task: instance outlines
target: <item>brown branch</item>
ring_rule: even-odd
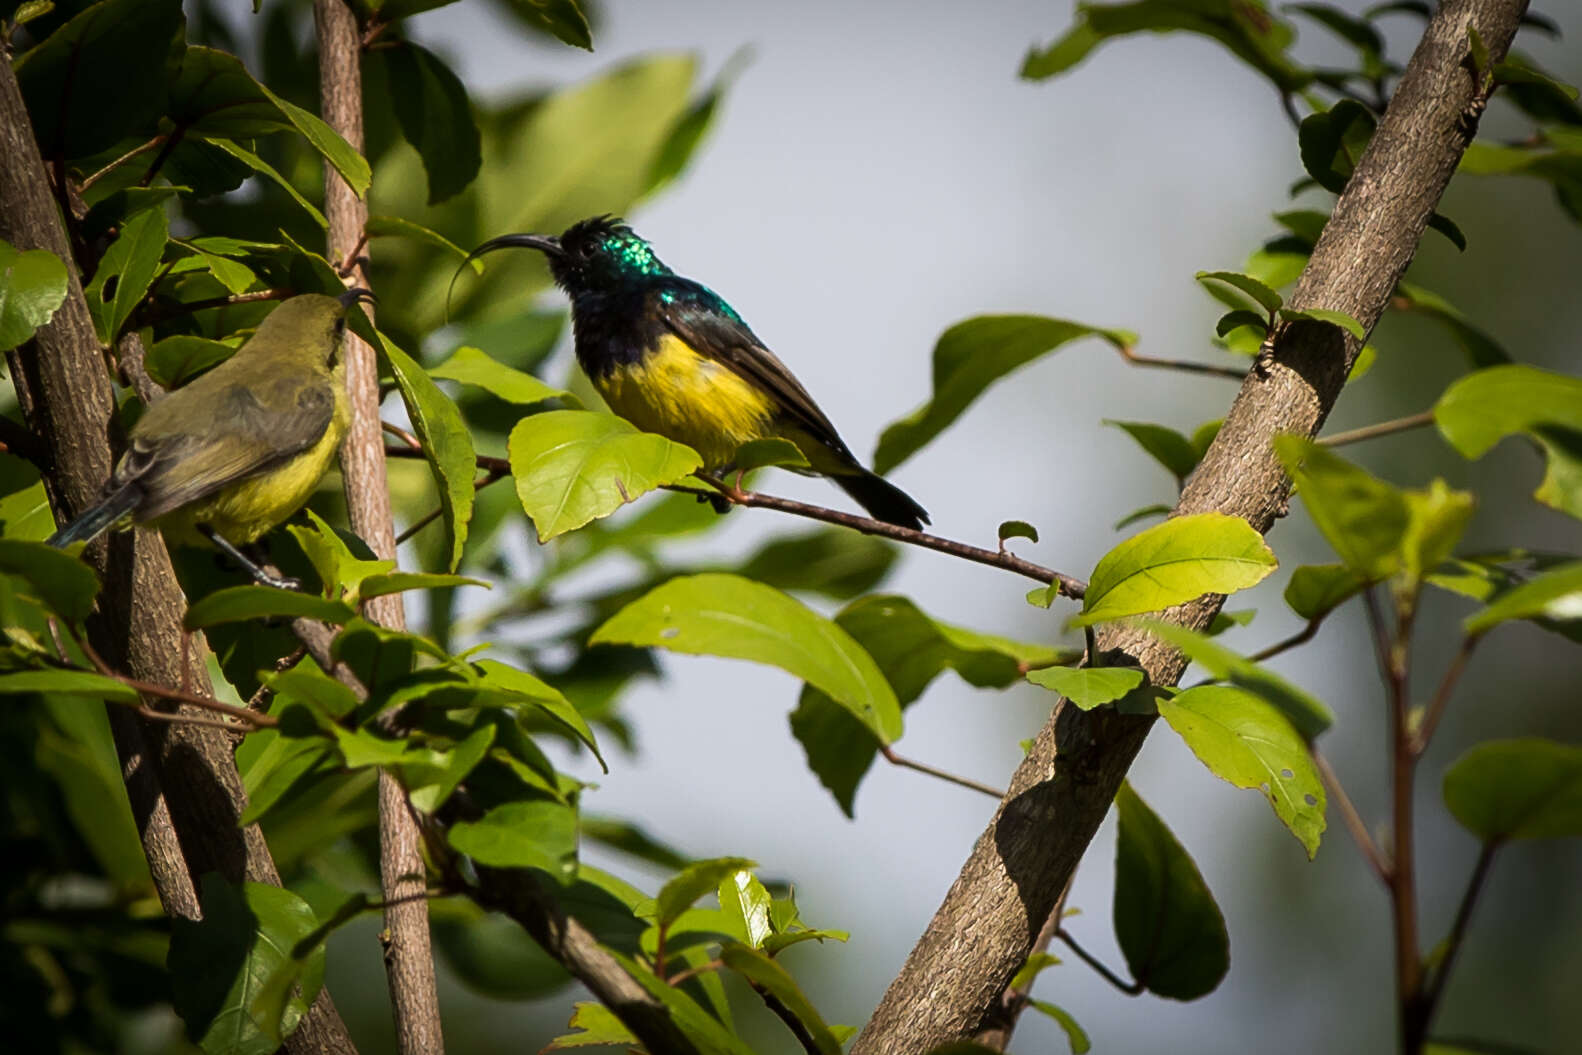
[[[1454,689],[1463,673],[1478,642],[1483,639],[1481,635],[1465,637],[1442,678],[1433,698],[1427,707],[1409,749],[1414,757],[1421,756],[1426,749],[1445,711]]]
[[[68,288],[65,302],[31,340],[8,354],[10,372],[28,427],[50,451],[53,470],[45,476],[45,489],[59,524],[95,502],[112,468],[112,439],[119,440],[114,399],[68,242],[9,61],[0,61],[0,212],[0,237],[22,251],[42,247],[67,262]],[[151,723],[112,706],[110,723],[142,842],[163,907],[170,915],[193,919],[199,915],[194,882],[211,870],[234,882],[245,879],[279,885],[279,877],[257,825],[238,826],[246,801],[227,732],[182,724]],[[101,538],[84,551],[103,583],[96,608],[87,625],[88,636],[108,663],[145,683],[188,685],[201,695],[211,690],[205,661],[188,663],[181,620],[186,605],[160,536],[139,530]],[[283,1047],[290,1053],[355,1051],[327,991],[323,991]]]
[[[129,328],[141,328],[200,311],[251,303],[285,299],[295,295],[297,291],[287,288],[269,288],[238,294],[219,296],[191,301],[165,304],[151,302],[138,309]]]
[[[851,1055],[902,1055],[970,1036],[985,1023],[1088,846],[1152,725],[1152,719],[1099,708],[1086,713],[1062,701],[1012,778],[1008,795],[973,849],[948,894],[852,1049]],[[1471,22],[1495,59],[1503,57],[1516,31],[1524,0],[1448,0],[1435,11],[1386,112],[1332,214],[1289,301],[1293,308],[1341,310],[1371,328],[1381,315],[1476,127],[1465,116],[1477,103],[1478,90],[1465,67]],[[1220,431],[1176,504],[1176,513],[1220,512],[1241,517],[1265,534],[1288,505],[1289,482],[1271,444],[1280,432],[1315,437],[1337,399],[1362,342],[1329,324],[1301,321],[1282,328],[1264,369],[1249,371]],[[1152,685],[1175,685],[1186,663],[1180,653],[1137,628],[1113,625],[1099,632],[1100,651],[1119,650],[1145,669]],[[1168,611],[1167,619],[1194,629],[1205,629],[1224,599],[1212,595]]]
[[[1374,874],[1387,886],[1391,881],[1389,864],[1384,858],[1368,830],[1367,826],[1326,757],[1315,745],[1309,743],[1309,753],[1332,798],[1337,802],[1349,833],[1363,854]]]
[[[1128,363],[1139,366],[1168,369],[1217,377],[1240,381],[1244,380],[1247,372],[1233,367],[1227,367],[1187,360],[1182,360],[1156,357],[1139,354],[1130,345],[1119,345],[1115,348]]]
[[[1434,412],[1430,410],[1413,415],[1337,433],[1320,438],[1316,441],[1319,446],[1339,446],[1423,427],[1434,423]]]
[[[1297,633],[1279,641],[1248,657],[1251,662],[1261,662],[1306,643],[1314,637],[1328,612],[1311,620]]]
[[[123,154],[83,180],[79,187],[79,192],[85,192],[101,179],[123,164],[151,150],[161,147],[165,142],[167,137],[163,135],[156,136]]]
[[[1004,791],[989,785],[972,780],[900,755],[888,745],[881,745],[879,749],[881,755],[891,764],[916,771],[943,781],[999,799],[1003,797]]]
[[[417,896],[427,887],[421,833],[403,788],[391,774],[381,770],[378,780],[381,889],[386,906],[384,916],[385,963],[400,1055],[441,1055],[444,1047],[429,928],[427,900]],[[347,331],[343,359],[352,420],[340,455],[350,525],[379,559],[396,559],[396,543],[379,415],[378,367],[373,347]],[[359,154],[363,149],[361,30],[347,0],[314,0],[322,116]],[[342,273],[350,286],[371,286],[361,247],[366,244],[367,205],[331,166],[324,165],[325,214],[328,221],[327,257],[333,265],[347,264]],[[394,593],[370,599],[363,608],[368,619],[389,629],[406,629],[402,595]],[[391,716],[391,725],[399,729],[408,716],[401,712]]]

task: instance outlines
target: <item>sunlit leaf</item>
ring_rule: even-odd
[[[428,370],[431,377],[451,380],[481,388],[498,398],[517,404],[530,405],[553,399],[569,398],[571,394],[547,384],[532,375],[508,366],[490,357],[480,349],[462,345],[448,360]]]
[[[723,857],[691,863],[663,885],[655,900],[654,917],[659,926],[667,928],[697,901],[718,888],[721,883],[738,872],[756,867],[756,862],[741,857]]]
[[[546,800],[527,800],[504,803],[491,809],[479,820],[457,822],[447,830],[447,839],[452,847],[482,865],[505,868],[533,868],[547,873],[563,883],[571,879],[576,871],[577,825],[575,810],[563,803]]]
[[[38,328],[48,323],[65,298],[67,287],[66,270],[60,259],[52,253],[42,249],[20,252],[4,241],[0,241],[0,351],[9,350],[29,339]]]
[[[1178,648],[1217,680],[1226,681],[1259,697],[1272,705],[1284,715],[1304,738],[1311,739],[1333,724],[1333,714],[1322,702],[1260,664],[1253,662],[1207,636],[1176,625],[1150,620],[1141,623],[1148,631]]]
[[[1217,512],[1176,517],[1127,539],[1102,557],[1090,578],[1081,614],[1072,621],[1079,626],[1172,607],[1208,593],[1228,594],[1258,583],[1276,568],[1278,561],[1258,533],[1242,519]]]
[[[395,378],[411,421],[435,480],[450,542],[447,566],[453,572],[458,566],[465,546],[476,496],[475,486],[476,456],[471,433],[454,402],[439,388],[421,366],[381,334],[382,353]]]
[[[1081,709],[1086,710],[1121,699],[1143,685],[1146,680],[1146,673],[1139,667],[1083,667],[1079,668],[1052,667],[1028,672],[1027,681],[1059,693]]]
[[[1370,581],[1382,581],[1400,569],[1400,547],[1410,520],[1410,510],[1403,492],[1326,449],[1294,435],[1283,435],[1275,438],[1274,447],[1296,484],[1297,490],[1313,521],[1347,568]]]
[[[1485,608],[1468,617],[1463,624],[1464,631],[1471,636],[1485,633],[1501,623],[1514,619],[1546,619],[1568,621],[1582,618],[1582,560],[1553,568],[1522,584],[1503,593]]]

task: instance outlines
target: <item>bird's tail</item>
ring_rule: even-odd
[[[875,473],[862,468],[858,473],[834,476],[830,478],[876,519],[917,531],[930,522],[927,512],[913,499],[903,491]]]
[[[46,543],[60,549],[72,543],[90,541],[133,511],[141,499],[141,490],[134,481],[128,483],[113,491],[49,538]]]

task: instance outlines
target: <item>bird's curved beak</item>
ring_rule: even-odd
[[[520,233],[499,236],[488,240],[477,247],[468,256],[468,261],[485,254],[503,248],[527,248],[537,250],[552,258],[563,256],[563,250],[558,239],[552,236]]]
[[[360,287],[355,287],[349,289],[337,298],[345,310],[349,310],[358,303],[377,304],[377,299],[371,290]]]

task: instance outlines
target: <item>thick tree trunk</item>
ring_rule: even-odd
[[[1096,831],[1154,720],[1101,709],[1085,713],[1062,701],[1013,778],[1009,793],[852,1051],[852,1055],[915,1055],[983,1028],[1013,973],[1018,969]],[[1367,151],[1341,197],[1290,300],[1293,307],[1343,310],[1371,329],[1416,250],[1418,240],[1469,142],[1485,99],[1470,62],[1468,26],[1475,26],[1494,61],[1504,56],[1516,31],[1526,0],[1447,0],[1433,16]],[[1334,404],[1361,343],[1326,324],[1296,323],[1280,333],[1268,370],[1250,372],[1210,450],[1182,494],[1175,513],[1222,512],[1242,517],[1263,533],[1286,510],[1290,484],[1270,444],[1280,432],[1314,436]],[[1102,650],[1119,650],[1144,667],[1154,685],[1174,685],[1186,665],[1180,653],[1137,631],[1111,629],[1099,634]],[[1165,618],[1198,629],[1206,627],[1224,600],[1216,595],[1172,610]]]

